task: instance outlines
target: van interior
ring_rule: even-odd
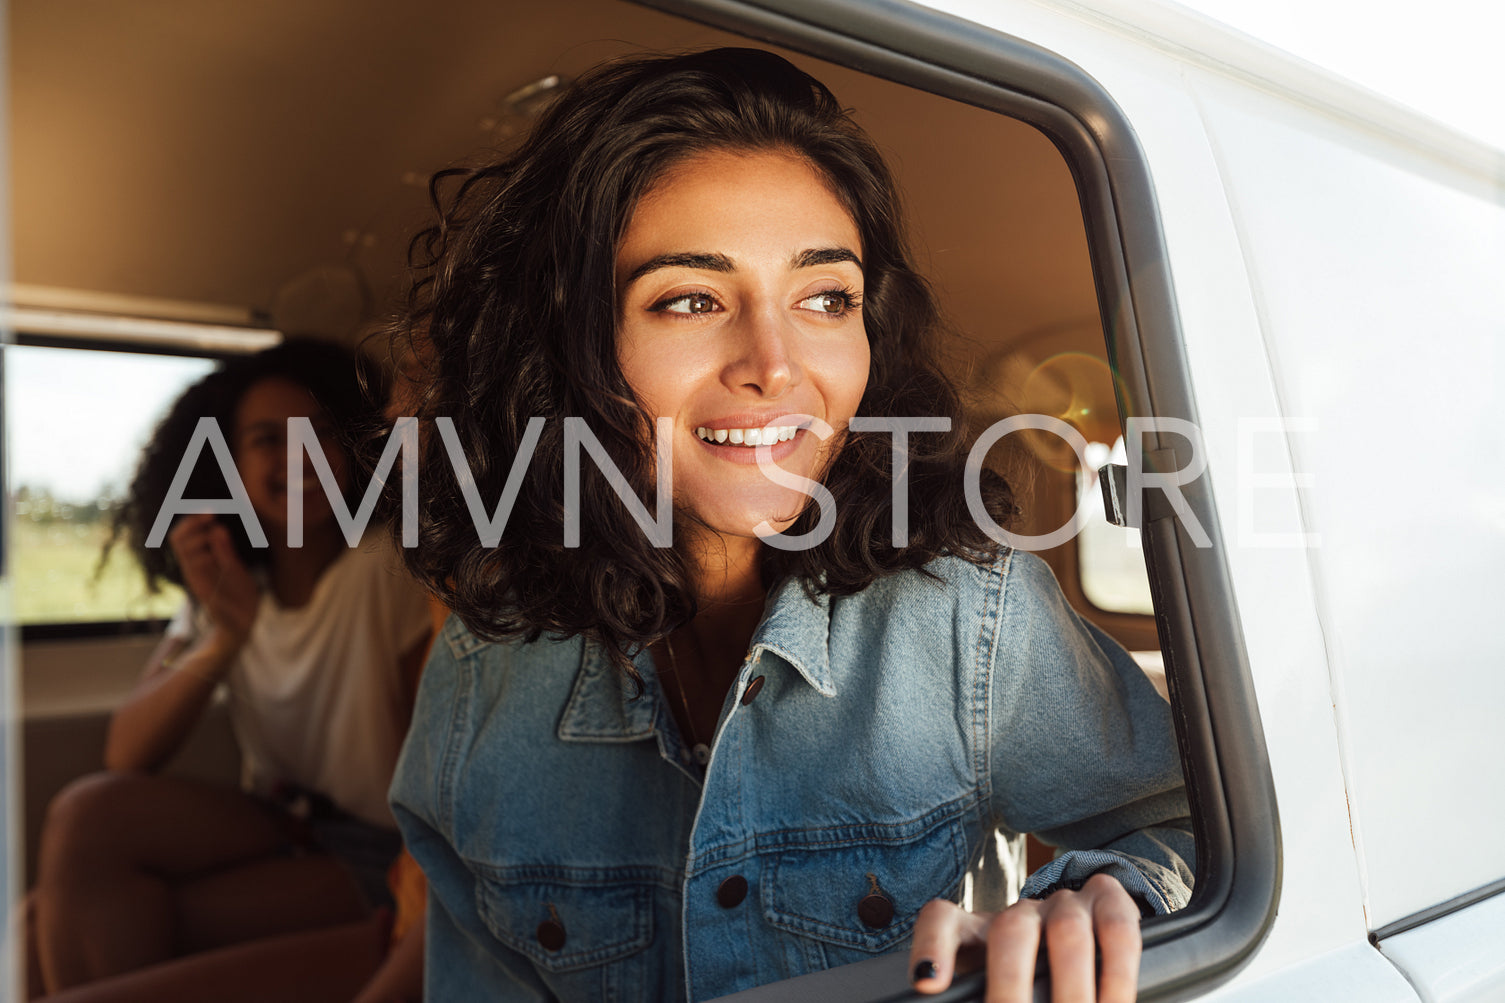
[[[28,883],[46,802],[70,779],[99,768],[106,716],[137,677],[160,630],[161,606],[147,613],[135,594],[120,613],[100,614],[88,601],[97,550],[110,497],[72,497],[19,462],[29,451],[67,451],[62,424],[105,430],[127,406],[159,414],[177,391],[127,374],[131,360],[206,357],[260,347],[277,334],[361,344],[402,299],[407,238],[427,219],[429,175],[515,141],[549,97],[603,59],[643,51],[761,43],[642,6],[613,0],[563,0],[549,5],[453,0],[438,6],[388,0],[267,0],[256,4],[13,0],[10,11],[12,281],[7,293],[6,412],[12,520],[7,549],[17,620],[23,794],[16,804]],[[1050,413],[1076,426],[1090,442],[1094,465],[1106,464],[1119,431],[1118,407],[1081,204],[1071,168],[1051,140],[1028,124],[796,52],[784,53],[831,88],[887,153],[905,192],[915,254],[947,314],[951,363],[982,425],[1019,411]],[[1160,655],[1143,563],[1131,533],[1098,519],[1074,540],[1045,553],[1076,608],[1137,652],[1153,676]],[[1021,491],[1027,535],[1053,531],[1098,495],[1094,474],[1057,440],[1020,438],[994,451]],[[197,776],[235,778],[238,754],[221,714],[209,718],[172,768]],[[87,355],[120,375],[82,406],[63,394]],[[37,607],[62,570],[82,599]],[[101,481],[128,472],[140,440],[119,447]],[[26,352],[59,361],[50,369],[26,361]],[[47,547],[73,547],[66,560]]]

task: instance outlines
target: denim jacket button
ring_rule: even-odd
[[[880,929],[888,926],[894,916],[894,906],[892,902],[887,896],[880,893],[871,893],[863,898],[859,903],[857,909],[859,919],[869,928]]]
[[[536,937],[538,942],[546,951],[555,952],[561,949],[566,941],[566,933],[562,924],[554,920],[546,920],[537,926]]]
[[[751,704],[763,687],[765,680],[764,676],[760,675],[755,677],[750,681],[741,698],[741,703],[745,706]]]
[[[744,900],[748,890],[748,883],[742,875],[735,875],[724,880],[719,886],[716,893],[718,904],[725,908],[734,908]]]

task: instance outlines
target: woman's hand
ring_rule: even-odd
[[[1023,899],[1000,913],[971,913],[948,901],[933,900],[922,909],[916,926],[910,956],[910,969],[917,991],[934,994],[951,985],[959,949],[986,953],[988,1003],[1027,1003],[1031,997],[1036,960],[1043,937],[1051,971],[1051,1003],[1131,1003],[1135,999],[1141,951],[1140,909],[1122,885],[1109,875],[1096,874],[1079,891],[1059,890],[1043,900]],[[1100,972],[1096,963],[1095,950],[1101,954]]]
[[[260,591],[255,580],[235,551],[228,529],[211,514],[198,513],[185,516],[169,532],[168,539],[183,573],[185,585],[205,611],[214,628],[237,647],[248,635],[259,607]]]

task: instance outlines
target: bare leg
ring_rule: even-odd
[[[52,802],[42,840],[37,898],[38,953],[47,988],[54,991],[171,959],[187,946],[200,949],[248,936],[263,936],[358,918],[366,911],[355,885],[331,857],[286,857],[289,841],[276,816],[264,806],[236,789],[162,776],[105,773],[74,782]]]
[[[296,856],[263,858],[182,883],[176,886],[174,904],[178,923],[174,954],[186,954],[276,935],[317,929],[365,918],[370,911],[355,880],[335,858],[321,852]]]
[[[261,940],[197,954],[84,985],[47,997],[48,1003],[201,1003],[207,999],[220,1003],[348,1003],[380,964],[388,918],[381,916],[359,922]]]

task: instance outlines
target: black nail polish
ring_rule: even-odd
[[[938,973],[937,968],[933,961],[926,959],[917,963],[914,969],[912,981],[916,982],[929,979],[935,978]]]

